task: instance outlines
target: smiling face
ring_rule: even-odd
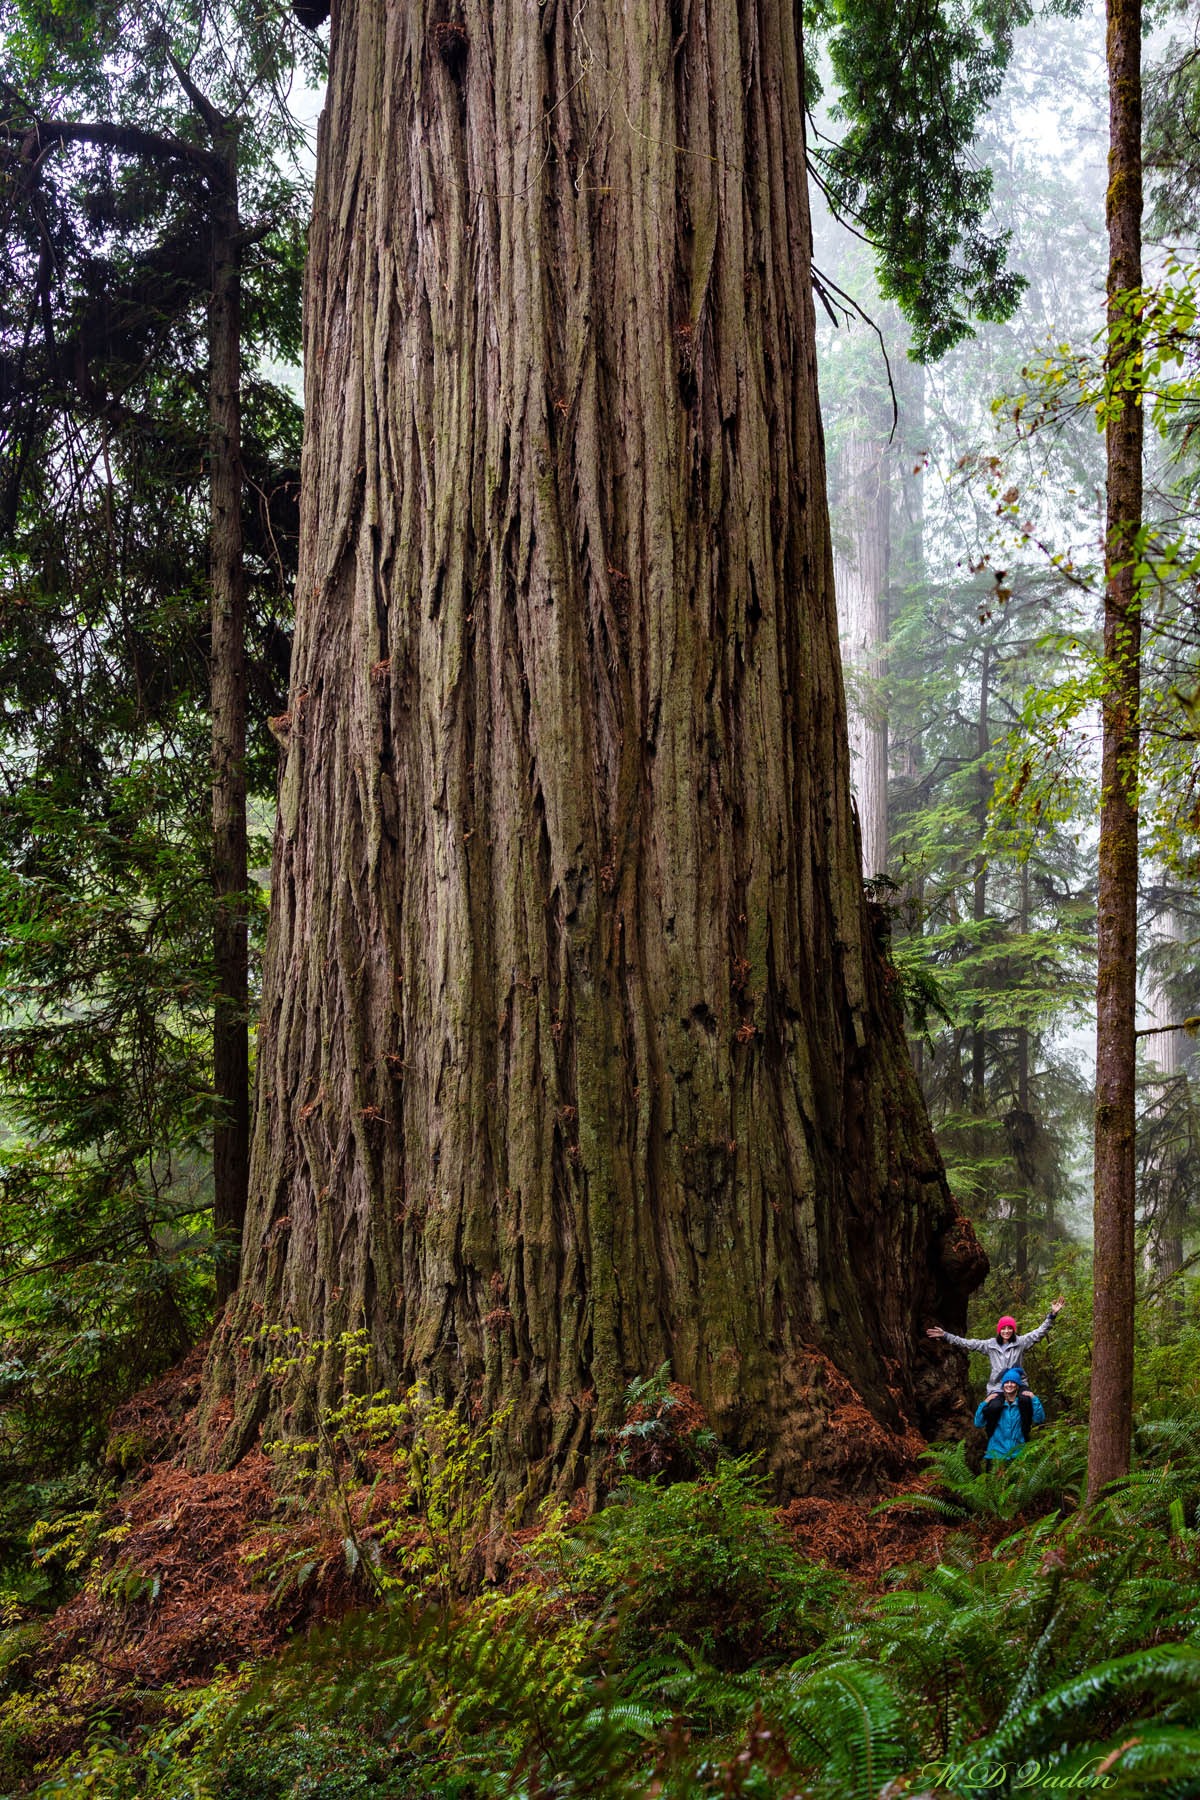
[[[1018,1391],[1018,1383],[1015,1381],[1005,1381],[1003,1384],[1003,1393],[1006,1401],[1011,1402],[1016,1399]]]
[[[1014,1327],[1006,1325],[1000,1329],[998,1334],[1001,1342],[1006,1344],[1012,1341],[1016,1335]]]

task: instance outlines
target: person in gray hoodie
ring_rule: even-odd
[[[1018,1335],[1015,1320],[1007,1314],[998,1320],[995,1339],[967,1339],[948,1332],[938,1324],[927,1328],[927,1335],[969,1352],[983,1352],[989,1357],[989,1376],[986,1395],[990,1398],[1001,1393],[1004,1371],[1021,1363],[1023,1350],[1036,1343],[1048,1333],[1066,1300],[1061,1295],[1052,1304],[1043,1322],[1030,1332]]]

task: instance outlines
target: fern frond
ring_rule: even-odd
[[[956,1523],[961,1523],[971,1516],[970,1509],[960,1501],[922,1492],[899,1495],[872,1509],[874,1514],[890,1510],[899,1510],[930,1513]]]
[[[1089,1721],[1101,1710],[1120,1702],[1128,1702],[1144,1691],[1152,1691],[1158,1710],[1170,1699],[1200,1695],[1200,1647],[1175,1644],[1140,1650],[1087,1669],[1038,1699],[1024,1715],[993,1734],[980,1750],[980,1758],[991,1764],[1022,1762],[1084,1735]]]
[[[882,1786],[903,1769],[913,1747],[907,1725],[908,1709],[897,1690],[879,1668],[854,1659],[824,1660],[819,1652],[780,1674],[769,1688],[768,1701],[788,1734],[792,1752],[802,1764],[809,1764],[824,1790],[844,1800],[875,1800]],[[799,1748],[797,1737],[810,1747],[807,1754]]]
[[[594,1708],[580,1719],[580,1729],[585,1735],[607,1727],[632,1732],[643,1738],[649,1739],[670,1724],[674,1715],[671,1709],[655,1709],[629,1701]]]
[[[1084,1771],[1108,1763],[1105,1773],[1111,1784],[1103,1790],[1108,1800],[1142,1800],[1149,1793],[1157,1800],[1195,1800],[1197,1788],[1196,1770],[1200,1768],[1200,1730],[1187,1726],[1152,1722],[1131,1726],[1113,1740],[1091,1747],[1070,1760]],[[1073,1773],[1069,1764],[1064,1766],[1064,1773]]]
[[[671,1715],[684,1719],[690,1725],[705,1725],[711,1728],[728,1728],[752,1707],[762,1690],[762,1671],[756,1667],[746,1671],[725,1671],[713,1667],[696,1647],[673,1637],[662,1653],[640,1660],[621,1683],[622,1691],[640,1702],[655,1696],[671,1702]]]

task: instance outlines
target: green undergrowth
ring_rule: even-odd
[[[1051,1507],[1064,1512],[1074,1510],[1086,1485],[1086,1437],[1077,1427],[1061,1422],[1039,1431],[1019,1458],[985,1470],[973,1454],[980,1446],[963,1441],[931,1446],[920,1459],[937,1477],[935,1489],[898,1495],[884,1507],[929,1514],[954,1525],[971,1520],[1014,1521]]]
[[[203,1687],[147,1695],[140,1714],[118,1707],[92,1719],[86,1744],[23,1789],[40,1797],[96,1794],[111,1800],[537,1800],[707,1800],[740,1795],[750,1800],[880,1800],[881,1795],[1096,1791],[1117,1797],[1194,1795],[1200,1747],[1200,1413],[1142,1424],[1135,1475],[1086,1516],[1077,1505],[1086,1449],[1081,1431],[1050,1431],[1010,1470],[975,1475],[960,1445],[930,1452],[933,1487],[886,1503],[922,1509],[943,1527],[936,1559],[893,1570],[881,1591],[807,1558],[766,1503],[754,1460],[725,1457],[674,1484],[629,1479],[596,1516],[577,1522],[552,1509],[514,1551],[504,1585],[456,1595],[447,1585],[380,1584],[374,1604],[299,1638],[276,1659],[219,1675]],[[1,1720],[11,1764],[22,1705],[37,1706],[19,1679],[25,1648],[16,1642]]]

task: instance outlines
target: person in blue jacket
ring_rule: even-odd
[[[1022,1453],[1034,1427],[1045,1423],[1045,1413],[1040,1399],[1025,1389],[1025,1372],[1019,1366],[1004,1372],[1002,1392],[1003,1403],[997,1412],[987,1399],[979,1404],[973,1423],[987,1431],[988,1441],[983,1464],[1012,1460]]]

